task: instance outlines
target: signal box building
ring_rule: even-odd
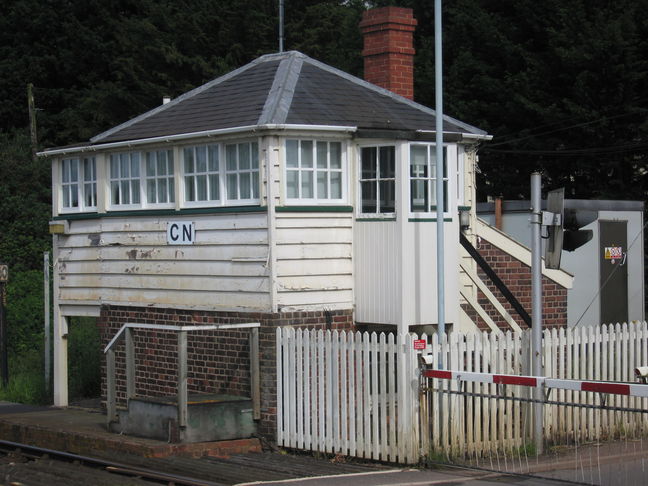
[[[96,316],[103,343],[107,345],[125,323],[184,326],[259,322],[260,350],[261,433],[273,433],[275,405],[275,328],[282,325],[340,329],[377,328],[403,332],[437,324],[435,111],[413,101],[412,34],[416,23],[408,9],[390,7],[367,12],[363,21],[367,82],[294,51],[267,55],[77,145],[44,151],[52,162],[55,277],[55,404],[67,405],[66,338],[69,317]],[[445,319],[456,329],[477,329],[478,324],[465,309],[469,292],[479,292],[461,269],[474,268],[460,246],[460,212],[468,239],[476,241],[475,166],[477,146],[490,138],[483,130],[444,116]],[[247,332],[233,329],[198,332],[188,336],[188,391],[247,395],[251,386]],[[141,329],[133,332],[137,371],[133,378],[137,395],[151,396],[175,393],[175,337],[162,331]],[[122,348],[117,348],[117,400],[125,405],[127,394]],[[104,393],[111,371],[104,368]]]

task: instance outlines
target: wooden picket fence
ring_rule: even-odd
[[[278,444],[285,447],[352,456],[392,462],[411,463],[419,461],[418,405],[417,354],[411,351],[413,335],[400,336],[377,334],[279,328],[277,334],[277,434]]]
[[[421,435],[422,449],[445,455],[476,457],[504,451],[521,451],[530,443],[532,409],[529,403],[509,398],[532,398],[532,390],[525,387],[474,383],[429,379],[428,392],[422,400],[421,412],[422,428],[430,433]],[[648,364],[648,323],[639,323],[545,330],[543,334],[543,354],[544,376],[563,379],[635,382],[634,368]],[[642,398],[566,390],[553,390],[547,398],[550,403],[544,405],[544,438],[547,444],[576,444],[588,441],[635,437],[648,433],[648,414],[616,410],[604,410],[602,406],[648,410],[648,399]],[[434,367],[442,366],[448,370],[520,375],[530,375],[529,346],[531,335],[529,330],[519,333],[449,334],[441,343],[435,334],[427,351],[434,357]],[[592,408],[580,408],[562,404],[590,404]],[[488,395],[495,398],[481,397],[476,395]]]
[[[530,404],[516,398],[532,398],[532,391],[524,387],[430,379],[419,383],[419,351],[414,350],[415,335],[376,334],[282,328],[277,330],[277,437],[279,446],[394,462],[414,463],[427,454],[477,457],[500,452],[524,450],[530,442],[532,408]],[[543,334],[543,356],[545,376],[553,378],[634,382],[633,369],[648,364],[648,323],[644,323],[546,330]],[[647,399],[554,389],[548,399],[560,403],[584,403],[595,408],[578,408],[555,404],[544,404],[545,440],[551,445],[643,435],[648,429],[648,414],[605,410],[596,407],[604,402],[609,406],[640,409],[648,409]],[[425,352],[433,357],[432,367],[449,370],[521,375],[530,375],[529,347],[530,331],[518,333],[452,333],[439,340],[438,335],[420,337],[428,342]]]

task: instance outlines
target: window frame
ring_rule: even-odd
[[[106,157],[106,181],[107,211],[113,211],[133,210],[142,209],[168,209],[175,208],[176,163],[173,149],[159,148],[153,148],[146,150],[121,151],[108,153]],[[170,160],[173,171],[171,178],[174,186],[173,191],[169,192],[167,187],[167,195],[173,197],[173,201],[161,203],[148,201],[148,189],[147,185],[150,178],[147,172],[147,156],[151,153],[156,153],[156,161],[158,152],[166,152],[168,157],[167,162],[167,168]],[[119,188],[121,193],[121,182],[129,180],[129,184],[131,201],[126,204],[116,204],[113,199],[112,184],[115,180],[120,182]],[[121,173],[121,157],[128,154],[129,160],[129,177],[123,177]],[[139,202],[135,203],[132,202],[132,197],[134,193],[132,189],[132,181],[137,181],[139,188]],[[120,165],[119,170],[119,176],[117,179],[113,178],[112,164],[115,156],[117,157]],[[134,153],[138,156],[138,176],[132,177],[132,161]],[[155,180],[161,178],[156,174]],[[163,177],[169,179],[168,175]]]
[[[181,195],[180,206],[188,208],[221,207],[251,206],[260,204],[261,198],[261,169],[260,144],[258,139],[250,140],[243,139],[234,141],[221,141],[213,143],[202,143],[179,146],[181,161],[179,165],[178,176],[181,189]],[[190,149],[195,150],[202,147],[206,148],[207,154],[206,165],[207,171],[193,174],[206,175],[207,194],[210,190],[209,175],[218,175],[218,199],[195,200],[191,201],[187,200],[187,176],[185,158],[185,150]],[[227,184],[227,175],[237,174],[237,184],[241,183],[240,174],[250,173],[250,194],[255,195],[253,186],[256,182],[256,197],[244,199],[230,199]],[[250,149],[250,169],[240,169],[238,158],[236,170],[227,170],[226,147],[234,145],[237,147],[237,155],[239,151],[239,145],[247,144]],[[209,160],[210,148],[214,148],[218,156],[218,171],[209,170]],[[252,166],[252,153],[256,153],[256,168]],[[256,151],[251,149],[254,144]],[[256,171],[257,178],[253,177]]]
[[[408,197],[406,202],[409,219],[436,218],[436,198],[432,199],[433,187],[436,188],[436,169],[433,176],[432,165],[431,161],[434,155],[434,166],[436,166],[436,144],[428,142],[409,142],[407,150],[407,163]],[[456,144],[444,144],[443,149],[445,164],[443,178],[446,185],[444,211],[444,218],[451,218],[456,204],[456,186],[458,176],[456,172],[458,168],[457,163],[458,154]],[[420,180],[427,181],[427,193],[428,201],[426,211],[415,211],[412,207],[412,180]],[[427,148],[426,157],[427,176],[414,178],[412,176],[412,148],[416,146],[423,146]]]
[[[321,138],[299,137],[286,137],[283,141],[283,179],[284,201],[287,206],[312,205],[342,205],[347,204],[348,198],[347,156],[348,148],[346,141]],[[340,198],[324,197],[318,197],[318,173],[326,173],[327,192],[330,196],[332,185],[331,174],[336,173],[340,175]],[[313,197],[302,197],[302,176],[303,172],[312,173],[312,183]],[[302,167],[302,142],[312,142],[312,167]],[[288,167],[288,145],[290,141],[297,142],[297,167]],[[288,184],[289,172],[297,172],[297,179],[298,197],[290,197]],[[333,167],[331,163],[331,144],[339,144],[340,167]],[[318,144],[326,143],[326,167],[318,167]]]
[[[67,214],[85,212],[97,212],[98,190],[97,167],[97,161],[95,156],[86,157],[80,156],[78,157],[68,157],[60,159],[58,166],[60,179],[58,191],[59,197],[58,212],[62,214]],[[65,181],[64,173],[66,161],[73,161],[77,163],[77,181]],[[77,196],[77,206],[64,206],[66,187],[76,186]],[[86,205],[86,192],[88,184],[92,188],[94,205]],[[91,170],[93,178],[86,179],[87,172],[85,164],[87,162],[91,163]]]
[[[176,164],[174,150],[169,148],[161,148],[157,149],[153,149],[142,152],[142,166],[140,172],[142,179],[141,183],[144,200],[142,204],[142,208],[171,208],[175,207],[176,170]],[[159,191],[159,183],[163,178],[167,181],[166,195],[168,200],[165,202],[157,202]],[[166,153],[166,165],[167,173],[163,175],[158,174],[159,162],[158,158],[160,153]],[[155,181],[156,195],[156,202],[150,202],[148,196],[148,185],[151,180]],[[156,174],[152,178],[148,173],[148,162],[150,154],[155,154],[155,168]]]
[[[377,218],[392,219],[396,216],[397,210],[397,199],[396,195],[397,189],[397,182],[398,152],[396,143],[374,143],[376,144],[358,145],[358,166],[357,170],[358,174],[357,195],[357,206],[358,210],[356,212],[359,218]],[[385,212],[379,211],[380,207],[380,182],[393,181],[394,200],[394,210],[391,212]],[[393,177],[381,177],[380,168],[380,148],[393,148],[394,154],[394,162]],[[362,164],[363,152],[366,149],[376,149],[376,178],[363,178],[363,168]],[[363,205],[363,197],[362,182],[375,182],[376,208],[376,212],[365,212]]]

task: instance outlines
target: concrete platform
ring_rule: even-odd
[[[188,444],[171,444],[163,441],[127,436],[109,432],[106,427],[106,415],[100,411],[85,409],[23,406],[5,403],[0,403],[0,439],[90,456],[111,451],[149,457],[165,457],[174,456],[197,457],[207,456],[220,457],[249,452],[261,452],[260,440],[254,438],[211,442],[200,442]]]

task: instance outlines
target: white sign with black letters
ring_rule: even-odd
[[[195,226],[193,221],[177,221],[175,222],[169,222],[167,228],[167,243],[170,245],[192,245],[195,241]]]

